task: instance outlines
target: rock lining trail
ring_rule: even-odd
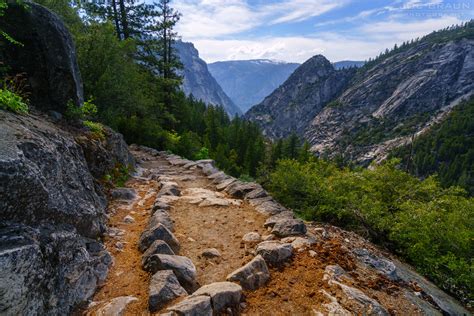
[[[94,296],[94,300],[83,314],[92,315],[216,315],[222,314],[273,315],[414,315],[469,314],[458,303],[398,261],[355,234],[330,226],[303,222],[271,198],[265,190],[255,183],[244,183],[219,171],[211,160],[194,162],[172,155],[144,147],[129,146],[139,163],[137,174],[126,183],[127,188],[115,189],[111,193],[113,199],[109,206],[109,227],[105,240],[106,247],[114,258],[107,280]]]

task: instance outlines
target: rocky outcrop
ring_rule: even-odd
[[[244,117],[260,125],[267,136],[274,139],[288,136],[293,132],[303,136],[305,130],[312,120],[323,108],[326,104],[339,95],[339,94],[347,85],[349,81],[355,73],[355,69],[347,69],[336,71],[329,61],[323,55],[317,55],[308,60],[295,70],[291,76],[279,87],[259,104],[253,107],[246,113]]]
[[[241,60],[221,61],[208,64],[209,70],[225,92],[240,109],[244,113],[253,106],[261,102],[284,82],[300,64],[268,60],[266,59],[257,59],[255,60]]]
[[[400,48],[374,60],[360,68],[336,70],[321,56],[315,56],[299,67],[288,80],[261,103],[248,111],[245,117],[259,124],[267,135],[273,138],[288,136],[295,131],[312,145],[311,150],[317,154],[331,157],[339,154],[363,164],[367,164],[373,160],[379,161],[384,159],[393,148],[410,143],[413,135],[418,135],[426,131],[433,123],[443,119],[449,111],[463,100],[469,98],[474,93],[474,41],[471,36],[474,25],[472,21],[465,26],[443,31],[435,32],[418,41]]]
[[[67,102],[71,100],[77,105],[82,104],[83,100],[82,82],[77,64],[74,44],[71,36],[66,27],[59,17],[47,9],[33,2],[28,2],[26,8],[12,2],[0,21],[0,29],[5,32],[24,45],[1,45],[0,50],[0,56],[10,68],[10,73],[14,75],[25,72],[32,93],[30,98],[31,102],[35,107],[45,110],[65,111]]]
[[[175,48],[184,68],[182,72],[183,80],[182,88],[186,95],[193,95],[194,99],[201,100],[207,104],[218,105],[222,106],[231,117],[242,114],[240,110],[225,93],[211,74],[205,61],[200,58],[197,50],[192,43],[177,41],[175,44]]]
[[[0,313],[13,314],[68,314],[74,307],[90,298],[99,284],[105,279],[111,259],[110,255],[97,240],[105,230],[106,220],[105,211],[106,201],[105,196],[93,175],[91,170],[104,170],[99,161],[94,162],[86,160],[83,149],[76,141],[78,131],[72,129],[66,130],[55,124],[46,116],[39,114],[21,116],[0,110],[0,207],[2,211],[0,215],[1,228],[0,241]],[[129,151],[121,150],[115,153],[112,147],[107,157],[118,157]],[[127,148],[123,142],[119,147]],[[101,145],[104,151],[107,146]],[[122,140],[117,135],[115,139]]]
[[[390,149],[409,141],[410,137],[432,123],[440,112],[447,111],[474,92],[474,40],[463,39],[440,44],[422,41],[416,45],[370,66],[364,67],[347,90],[335,101],[337,106],[327,107],[316,116],[306,130],[305,136],[311,143],[313,151],[321,154],[325,151],[332,150],[354,156],[360,163],[386,156]],[[384,133],[378,136],[362,138],[363,131],[367,134]]]

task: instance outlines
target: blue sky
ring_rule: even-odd
[[[173,0],[173,6],[183,15],[177,29],[183,40],[193,42],[204,60],[211,62],[222,60],[251,59],[264,58],[295,62],[302,62],[316,54],[322,54],[332,61],[347,60],[365,60],[398,43],[428,34],[432,31],[469,20],[474,18],[474,0],[282,0]]]

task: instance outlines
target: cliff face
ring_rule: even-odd
[[[211,74],[208,69],[206,62],[200,58],[197,49],[190,43],[179,41],[174,44],[184,68],[182,72],[183,80],[182,88],[186,95],[192,95],[197,99],[202,101],[208,104],[219,105],[223,106],[227,113],[232,117],[235,115],[241,115],[241,111],[225,93]]]
[[[71,126],[70,122],[62,122],[60,113],[54,112],[54,120],[38,110],[49,110],[64,111],[68,99],[80,103],[83,94],[74,51],[69,33],[58,17],[46,9],[33,3],[29,3],[29,9],[25,10],[10,5],[1,26],[7,20],[16,39],[29,39],[27,45],[13,48],[18,52],[18,60],[12,63],[14,71],[25,71],[33,93],[30,114],[20,115],[0,110],[0,315],[68,315],[78,305],[88,300],[106,277],[112,259],[99,240],[106,229],[106,197],[98,181],[117,164],[133,166],[135,162],[121,136],[106,128],[106,140],[96,140],[83,128]],[[0,54],[12,57],[12,48],[2,47]],[[26,20],[11,20],[11,16],[23,16]]]
[[[106,197],[91,172],[108,169],[109,161],[102,162],[85,157],[106,157],[117,163],[133,165],[134,161],[128,152],[126,145],[120,135],[108,131],[107,141],[84,140],[83,132],[66,130],[44,115],[39,113],[22,116],[0,110],[0,210],[0,312],[11,315],[52,314],[68,314],[76,305],[84,302],[92,296],[96,288],[106,277],[111,258],[109,254],[98,240],[106,230]],[[81,143],[75,140],[82,137]]]
[[[468,98],[474,90],[474,52],[473,23],[456,29],[436,32],[416,42],[396,50],[369,63],[358,69],[346,69],[335,72],[325,62],[315,63],[310,68],[313,59],[323,59],[317,56],[300,66],[286,82],[260,104],[252,108],[248,113],[247,118],[260,124],[266,133],[272,137],[287,137],[291,131],[295,131],[309,141],[315,153],[332,155],[340,153],[351,159],[364,163],[385,158],[387,154],[392,148],[409,142],[413,134],[421,133],[434,122],[439,120],[463,99]]]
[[[362,162],[383,158],[390,149],[406,141],[415,133],[419,132],[438,119],[438,117],[474,92],[474,40],[463,39],[456,42],[452,41],[443,44],[421,43],[411,48],[387,58],[381,62],[367,68],[357,76],[349,87],[336,99],[334,107],[327,107],[316,116],[306,130],[305,136],[313,146],[313,150],[318,153],[335,149]]]
[[[272,138],[285,137],[294,132],[302,136],[306,128],[310,123],[313,117],[321,111],[324,106],[341,92],[345,87],[355,72],[353,69],[342,70],[336,71],[328,60],[320,55],[313,57],[300,66],[287,80],[261,103],[253,107],[246,113],[245,117],[250,120],[256,122],[262,127],[265,134]]]
[[[293,63],[280,62],[262,59],[257,60],[225,61],[212,63],[208,65],[209,70],[225,92],[244,113],[254,105],[259,103],[283,83],[293,72],[300,64]]]

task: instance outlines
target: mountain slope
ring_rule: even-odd
[[[293,74],[283,84],[267,97],[259,104],[251,108],[244,116],[251,121],[257,122],[263,129],[264,133],[271,138],[276,138],[285,137],[294,132],[302,136],[307,126],[318,112],[344,89],[355,72],[355,69],[347,69],[336,71],[329,61],[321,55],[316,55],[297,68]]]
[[[347,158],[364,163],[385,158],[391,149],[410,141],[411,135],[421,131],[440,119],[462,100],[469,97],[474,91],[474,23],[470,22],[464,26],[434,32],[418,41],[396,48],[361,67],[346,86],[339,93],[333,93],[330,99],[311,106],[306,104],[307,109],[306,114],[313,117],[286,117],[288,121],[285,125],[299,125],[298,131],[312,146],[312,152],[333,155],[340,153]],[[278,98],[267,99],[249,112],[249,119],[260,123],[268,135],[289,136],[290,129],[281,129],[279,120],[261,120],[262,117],[271,118],[274,113],[284,113],[295,107],[295,95],[292,89],[281,90]],[[288,86],[290,81],[299,82],[299,99],[319,98],[321,92],[319,86],[312,86],[307,74],[302,75],[300,69],[282,86]],[[275,134],[275,129],[283,132]],[[305,63],[300,68],[306,67]]]
[[[421,177],[426,177],[433,173],[437,173],[440,181],[444,186],[458,185],[464,188],[472,195],[474,195],[474,98],[467,102],[464,102],[455,108],[444,121],[430,128],[428,132],[421,135],[415,139],[412,145],[403,146],[395,150],[391,155],[402,158],[402,164],[405,168],[416,176]]]
[[[240,110],[225,93],[211,74],[205,61],[200,58],[197,50],[192,43],[189,43],[178,41],[175,45],[184,68],[181,74],[183,77],[183,81],[182,88],[186,95],[192,95],[196,98],[208,104],[218,105],[222,105],[226,111],[232,118],[235,114],[239,115],[242,114]]]
[[[226,61],[212,63],[208,65],[209,70],[214,77],[226,93],[244,113],[252,106],[260,102],[283,83],[300,64],[279,62],[263,59],[256,60]]]

